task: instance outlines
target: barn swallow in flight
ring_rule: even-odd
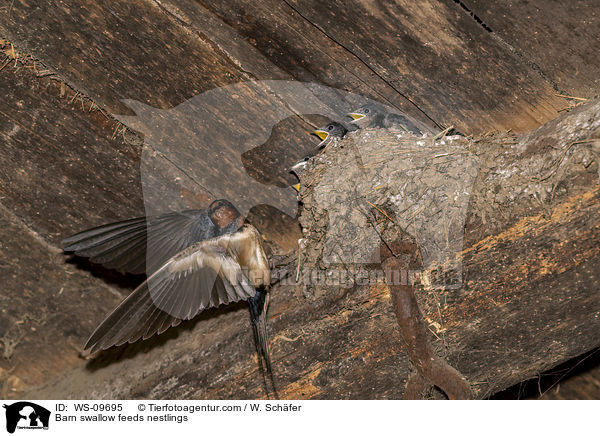
[[[417,135],[422,135],[422,133],[416,125],[406,117],[400,114],[389,112],[379,105],[374,103],[369,103],[359,108],[348,114],[353,120],[350,122],[360,128],[399,128],[403,130],[411,132]]]
[[[336,138],[342,138],[348,131],[343,125],[337,122],[331,122],[325,126],[316,130],[311,133],[316,135],[322,140],[318,145],[319,148],[323,148],[329,143],[331,139]]]
[[[105,225],[84,231],[63,240],[64,251],[88,258],[93,262],[124,272],[137,274],[147,272],[148,277],[105,318],[88,339],[83,349],[93,352],[151,337],[194,317],[204,309],[243,300],[248,302],[257,349],[264,360],[267,371],[271,375],[271,367],[266,329],[266,313],[270,283],[270,269],[259,232],[251,224],[246,224],[237,209],[227,200],[215,200],[206,210],[191,210],[170,213],[150,218],[139,218]]]

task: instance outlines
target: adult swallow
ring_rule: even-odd
[[[322,140],[318,145],[319,148],[323,148],[334,138],[340,138],[344,137],[348,130],[341,124],[337,122],[331,122],[325,126],[314,131],[311,133],[318,136]]]
[[[400,114],[389,112],[380,105],[373,103],[369,103],[353,111],[348,114],[352,119],[351,123],[361,128],[399,128],[403,130],[411,132],[418,135],[422,135],[421,130],[410,120],[405,116]]]
[[[267,371],[272,373],[266,329],[266,313],[270,283],[270,269],[259,232],[252,225],[243,223],[243,218],[232,204],[226,200],[216,200],[207,209],[176,212],[149,218],[139,218],[110,224],[87,230],[63,240],[64,251],[88,258],[93,262],[125,272],[136,273],[147,272],[148,277],[105,318],[86,342],[84,349],[93,352],[151,337],[194,317],[204,309],[243,300],[248,301],[254,335],[259,354],[264,360]]]

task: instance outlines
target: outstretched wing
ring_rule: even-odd
[[[255,257],[255,253],[259,254],[261,264],[266,257],[256,230],[251,226],[244,226],[240,231],[196,243],[177,254],[170,259],[127,297],[120,304],[97,328],[88,340],[84,348],[92,352],[113,346],[148,338],[195,316],[204,309],[255,297],[256,290],[247,274],[242,268],[248,266],[248,256]]]
[[[206,210],[188,210],[186,211],[170,213],[150,218],[138,218],[109,224],[86,230],[69,237],[62,241],[64,251],[73,253],[79,256],[89,258],[91,262],[101,264],[106,267],[133,274],[151,273],[155,271],[170,258],[188,246],[205,239],[218,236],[218,230],[210,220]]]

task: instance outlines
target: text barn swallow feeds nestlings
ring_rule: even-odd
[[[414,133],[414,134],[421,135],[422,133],[416,125],[406,117],[400,114],[389,112],[381,106],[374,103],[369,103],[347,114],[353,119],[351,123],[361,128],[397,128]]]
[[[83,348],[93,352],[151,337],[194,317],[205,309],[244,300],[248,302],[257,349],[264,360],[267,372],[271,373],[266,326],[267,292],[270,285],[270,269],[259,232],[251,224],[245,224],[237,209],[228,200],[215,200],[208,209],[175,212],[150,218],[140,218],[106,225],[84,231],[65,239],[63,243],[64,251],[88,258],[93,262],[128,273],[142,273],[147,271],[148,278],[140,285],[113,310],[96,329]]]

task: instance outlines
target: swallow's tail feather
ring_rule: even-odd
[[[279,400],[279,395],[273,377],[266,323],[266,314],[268,306],[268,292],[262,287],[257,289],[256,295],[248,300],[251,321],[260,367],[263,372],[265,387],[268,392],[268,387],[267,376],[270,380],[275,398]]]
[[[262,288],[256,290],[256,295],[248,300],[250,315],[257,351],[264,362],[267,371],[270,375],[272,372],[266,323],[266,314],[268,303],[268,296],[266,290]]]

